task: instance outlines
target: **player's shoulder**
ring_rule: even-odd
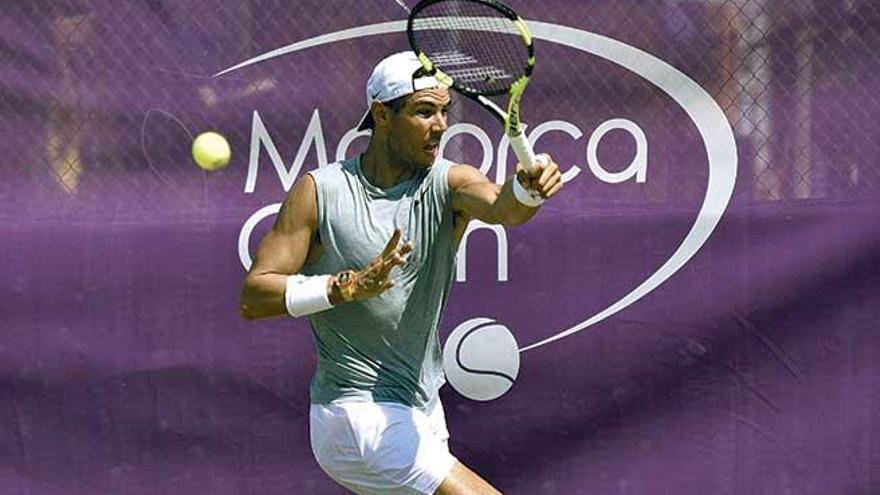
[[[315,195],[316,188],[317,188],[315,179],[309,172],[300,176],[294,183],[287,193],[285,199],[285,203],[291,203],[297,205],[301,205],[304,203],[308,203]]]
[[[478,181],[488,180],[486,176],[476,167],[468,164],[454,163],[450,162],[449,168],[447,174],[447,181],[451,190],[455,191],[455,190],[464,185]]]
[[[357,178],[357,163],[356,159],[350,159],[325,165],[310,171],[301,177],[310,177],[313,183],[313,188],[320,191],[331,191],[342,186],[344,184],[349,183]]]
[[[310,175],[316,181],[328,180],[339,176],[354,173],[356,165],[355,159],[350,159],[348,160],[340,161],[325,165],[309,171],[306,175]]]

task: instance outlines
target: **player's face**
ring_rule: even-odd
[[[390,120],[389,147],[394,159],[402,165],[415,168],[426,168],[432,166],[439,153],[440,140],[447,127],[447,113],[452,99],[448,89],[431,89],[418,91],[407,97],[405,104]]]

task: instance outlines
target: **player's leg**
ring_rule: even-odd
[[[456,461],[450,473],[443,481],[435,493],[435,495],[500,495],[500,492],[474,472],[460,462]]]
[[[448,445],[449,433],[446,425],[444,409],[442,403],[438,402],[437,406],[428,414],[428,420],[431,436],[441,442],[438,452],[442,452],[453,461],[445,476],[441,476],[442,481],[434,493],[441,495],[472,495],[497,494],[501,493],[473,471],[449,454]],[[446,457],[438,454],[435,458],[438,462]]]

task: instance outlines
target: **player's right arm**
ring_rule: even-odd
[[[253,263],[245,279],[240,301],[240,313],[246,320],[287,314],[285,299],[286,284],[288,276],[299,273],[306,261],[310,250],[317,246],[317,199],[314,179],[308,174],[304,174],[294,185],[286,197],[271,231],[262,239]]]
[[[308,173],[296,182],[286,198],[271,231],[262,239],[253,263],[245,279],[240,302],[240,314],[248,320],[288,314],[286,295],[288,277],[298,274],[308,259],[319,257],[320,245],[317,236],[317,197],[314,179]],[[350,272],[352,284],[348,292],[350,300],[362,300],[377,296],[393,287],[394,283],[390,277],[392,269],[406,264],[406,257],[414,247],[409,243],[401,243],[402,232],[398,229],[392,235],[383,251],[362,269]],[[334,306],[347,301],[336,283],[335,274],[331,274],[326,283],[327,299]]]

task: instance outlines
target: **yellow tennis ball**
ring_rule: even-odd
[[[192,147],[192,155],[194,160],[199,167],[205,170],[212,171],[223,168],[228,165],[231,155],[231,149],[227,140],[221,134],[214,132],[204,132],[197,136],[193,142]]]

